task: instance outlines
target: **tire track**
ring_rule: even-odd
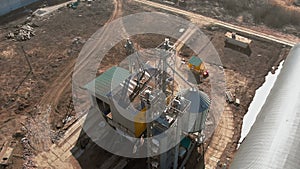
[[[88,59],[89,55],[87,55],[83,61],[84,62],[77,63],[77,59],[74,59],[69,62],[58,76],[52,83],[48,89],[48,90],[41,99],[41,100],[38,104],[38,108],[39,112],[35,118],[39,120],[39,116],[45,116],[43,113],[48,109],[52,107],[52,111],[58,105],[59,101],[64,93],[71,85],[73,71],[76,64],[81,65],[77,69],[81,70],[83,68],[88,64]],[[114,0],[114,9],[113,13],[104,26],[105,26],[112,21],[118,17],[122,16],[122,0]],[[49,143],[45,140],[47,136],[50,142],[50,135],[47,133],[41,135],[45,137],[42,142],[38,140],[38,142],[43,144],[38,144],[39,147],[36,148],[39,150],[50,151],[59,151],[55,144],[49,147]],[[42,156],[38,155],[37,162],[39,164],[50,164],[47,166],[55,166],[55,164],[49,163],[47,159],[50,159],[52,154],[48,152],[49,157],[47,157],[47,153],[42,153]],[[48,119],[43,122],[44,125],[35,125],[35,131],[43,133],[47,131],[45,129],[50,127],[50,120],[48,115]],[[104,40],[98,41],[94,46],[99,46],[109,38],[109,35],[103,35],[99,38]],[[60,164],[64,162],[64,160],[57,160]],[[73,154],[67,153],[69,157]],[[108,30],[110,28],[104,27]],[[65,156],[64,159],[68,159]],[[72,134],[76,134],[76,132]],[[39,121],[36,122],[39,123]],[[33,125],[35,124],[30,124]],[[58,156],[59,158],[59,153]]]
[[[56,106],[61,96],[61,95],[66,88],[71,85],[72,76],[73,70],[75,66],[77,59],[73,59],[67,66],[64,70],[52,84],[48,91],[44,96],[39,104],[41,105],[45,105],[47,104],[52,106]],[[106,23],[105,25],[106,25],[118,17],[122,16],[122,2],[119,0],[114,0],[114,4],[115,8],[112,15]],[[82,63],[77,63],[77,64],[82,66],[76,69],[80,70],[84,67],[85,67],[88,62],[88,57],[90,56],[86,56]],[[105,36],[104,38],[103,36],[99,39],[105,39],[102,41],[107,41],[105,40],[109,38],[109,36]],[[96,46],[102,45],[98,43]]]

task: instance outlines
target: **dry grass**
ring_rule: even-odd
[[[237,16],[241,13],[245,11],[249,12],[253,16],[255,24],[264,24],[270,27],[277,28],[282,28],[287,25],[289,25],[300,26],[300,9],[294,10],[287,7],[287,5],[292,4],[293,4],[294,0],[275,0],[271,3],[267,3],[267,1],[263,1],[255,0],[257,1],[247,0],[242,0],[244,1],[236,0],[224,0],[223,2],[225,7],[233,16]]]

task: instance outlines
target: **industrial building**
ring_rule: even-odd
[[[98,109],[109,125],[115,129],[120,131],[126,135],[126,138],[130,137],[139,138],[149,138],[147,143],[145,143],[147,152],[149,156],[147,162],[148,168],[152,169],[160,168],[160,169],[183,168],[195,146],[201,144],[203,140],[202,130],[205,128],[205,122],[210,106],[210,100],[208,95],[189,84],[189,88],[182,89],[181,87],[186,86],[179,83],[190,83],[183,79],[175,81],[182,76],[177,76],[176,66],[167,65],[171,58],[175,59],[175,53],[167,38],[165,42],[157,47],[158,61],[153,63],[140,61],[138,54],[136,59],[140,62],[141,67],[132,72],[124,68],[115,66],[109,69],[93,80],[85,86],[90,93],[93,107]],[[167,145],[175,144],[171,149],[165,151]],[[127,48],[132,43],[128,40]]]
[[[231,12],[238,8],[221,1],[191,1],[179,0],[175,2],[154,0],[135,0],[131,1],[119,0],[58,0],[48,1],[26,0],[2,0],[0,8],[2,37],[0,55],[2,75],[0,79],[2,83],[0,142],[0,168],[57,168],[61,169],[84,168],[117,169],[191,169],[195,168],[218,169],[276,168],[292,169],[299,168],[300,142],[299,87],[298,82],[300,59],[299,44],[290,50],[299,40],[297,23],[299,0],[278,5],[278,18],[272,19],[273,9],[275,1],[264,3],[257,0],[247,4],[247,11]],[[270,74],[276,78],[262,97],[258,93],[269,80]],[[266,14],[258,24],[255,18],[255,11],[266,10],[271,12]],[[154,31],[133,34],[133,29],[141,25],[145,28],[153,28]],[[168,19],[174,14],[189,21],[179,24]],[[129,16],[136,16],[146,10],[147,16],[137,17],[132,22],[128,22]],[[245,120],[245,114],[253,117],[252,124]],[[268,27],[273,23],[280,22],[279,27],[274,29]],[[262,108],[253,104],[257,97]],[[159,19],[151,19],[147,14],[159,16]],[[243,136],[244,126],[251,131]],[[290,23],[281,22],[277,19],[286,18]]]

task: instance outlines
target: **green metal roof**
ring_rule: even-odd
[[[98,96],[107,97],[107,95],[121,83],[127,79],[130,75],[129,71],[125,69],[118,67],[114,66],[87,84],[85,86],[86,89],[93,92],[95,91],[95,95]]]
[[[188,150],[190,146],[191,142],[191,140],[189,138],[185,137],[181,140],[181,146],[182,146]]]
[[[199,66],[202,62],[202,61],[199,57],[193,56],[189,59],[189,63],[195,66]]]

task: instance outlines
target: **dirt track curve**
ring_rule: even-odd
[[[47,105],[56,106],[60,98],[62,93],[64,92],[66,88],[71,86],[72,74],[76,63],[76,59],[74,59],[67,65],[63,72],[60,73],[57,78],[52,84],[48,91],[43,97],[40,103],[38,104],[43,105]],[[106,24],[121,16],[122,14],[122,2],[119,0],[114,0],[114,4],[115,8],[112,15]],[[79,64],[82,65],[80,68],[84,67],[86,62],[82,63]],[[110,38],[106,36],[101,38]]]
[[[58,104],[63,94],[66,90],[71,88],[72,75],[77,59],[73,59],[67,64],[64,69],[53,82],[51,86],[49,87],[47,92],[42,98],[38,105],[39,109],[39,113],[38,113],[36,118],[39,119],[42,115],[44,119],[45,115],[44,114],[49,107],[54,110]],[[55,145],[50,146],[49,142],[45,141],[44,137],[43,140],[39,140],[37,145],[35,144],[37,150],[42,150],[46,151],[37,155],[36,161],[39,167],[43,166],[45,167],[50,166],[55,167],[59,166],[59,168],[69,168],[73,166],[67,165],[66,159],[72,155],[69,151],[57,151],[60,149]],[[106,23],[107,24],[117,18],[122,16],[122,0],[114,0],[114,10],[110,18]],[[35,130],[45,137],[49,136],[48,140],[50,141],[50,136],[46,133],[42,133],[46,131],[45,128],[49,128],[50,124],[49,119],[49,115],[45,117],[47,117],[47,124],[39,125],[35,125],[37,126]],[[76,69],[82,69],[88,62],[84,61],[76,64],[81,65]],[[98,43],[105,42],[105,40],[109,38],[109,35],[102,35],[101,39],[104,40]],[[54,162],[48,159],[54,159],[56,157]],[[75,134],[81,133],[73,131]],[[74,135],[74,137],[78,137],[78,135]],[[82,119],[78,124],[81,124]],[[68,135],[69,132],[65,133]],[[97,44],[98,46],[102,44]],[[86,56],[87,58],[90,56]],[[78,125],[76,129],[77,131]],[[68,144],[70,143],[65,143]]]

